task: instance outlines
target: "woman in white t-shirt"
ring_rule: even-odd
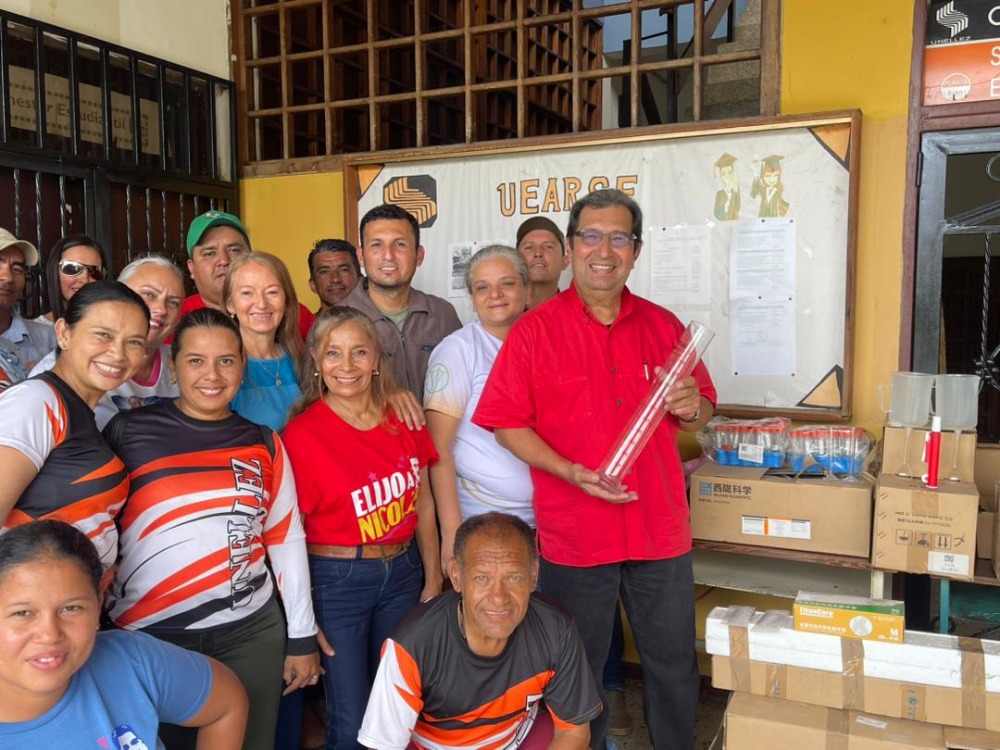
[[[432,352],[425,382],[424,404],[429,430],[441,459],[429,469],[442,535],[442,565],[446,566],[452,554],[455,531],[464,519],[477,514],[496,510],[516,514],[534,528],[535,523],[532,505],[532,485],[528,467],[497,443],[492,433],[472,423],[472,417],[500,347],[515,321],[525,310],[528,285],[528,269],[522,256],[511,247],[493,244],[480,250],[470,260],[465,282],[478,318],[444,339]]]

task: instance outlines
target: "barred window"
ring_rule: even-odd
[[[585,132],[625,127],[752,116],[777,113],[778,0],[243,0],[234,10],[233,44],[238,63],[237,88],[240,160],[250,174],[295,168],[287,162],[304,159],[313,165],[344,153]]]

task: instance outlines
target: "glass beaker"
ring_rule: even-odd
[[[935,379],[934,375],[910,372],[894,372],[892,377],[890,401],[888,409],[888,422],[890,426],[905,427],[905,433],[902,460],[895,472],[898,476],[909,477],[913,475],[908,462],[909,445],[913,428],[925,426],[929,421],[931,409],[931,394]],[[884,386],[879,385],[879,398],[883,411],[886,411],[883,395]]]
[[[947,479],[951,481],[960,481],[961,477],[958,470],[958,458],[962,431],[976,428],[978,421],[978,400],[981,381],[979,375],[969,374],[939,374],[935,380],[935,414],[941,417],[942,429],[954,431],[953,461]]]

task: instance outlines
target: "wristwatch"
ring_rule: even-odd
[[[701,410],[699,405],[699,407],[691,418],[686,419],[678,416],[677,418],[679,422],[690,424],[696,422],[700,419],[701,415]]]

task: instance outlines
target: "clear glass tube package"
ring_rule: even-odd
[[[691,374],[714,337],[714,331],[692,320],[662,367],[661,374],[651,385],[645,397],[597,470],[601,478],[601,484],[610,491],[618,492],[622,491],[622,481],[651,437],[665,413],[663,406],[665,397],[675,383]]]

